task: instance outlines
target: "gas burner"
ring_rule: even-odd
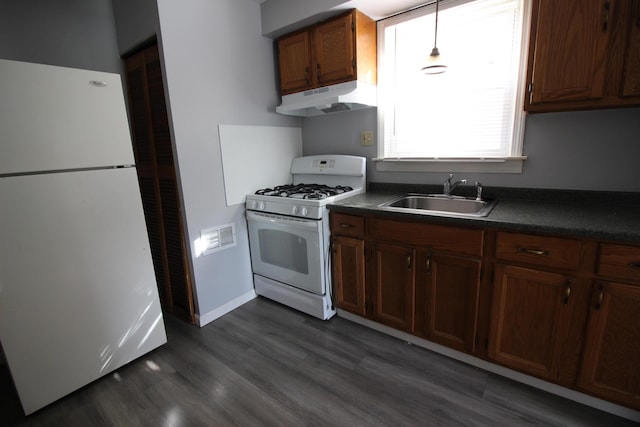
[[[353,188],[348,186],[337,186],[333,187],[320,184],[302,184],[293,184],[277,186],[272,189],[271,188],[267,188],[256,191],[255,195],[261,195],[292,198],[316,200],[323,199],[353,190]]]

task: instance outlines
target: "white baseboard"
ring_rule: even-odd
[[[256,291],[252,289],[251,291],[246,293],[223,305],[207,313],[203,314],[196,314],[196,323],[201,327],[232,311],[237,308],[249,301],[257,297]]]
[[[338,316],[402,340],[468,364],[545,391],[609,413],[640,423],[640,412],[623,406],[619,405],[570,389],[491,363],[487,361],[449,348],[386,326],[343,310],[337,309]]]

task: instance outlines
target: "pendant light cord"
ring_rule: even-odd
[[[435,20],[435,27],[434,44],[434,48],[438,47],[437,46],[437,41],[438,23],[438,18],[439,0],[436,0],[436,10],[435,15],[436,13]]]

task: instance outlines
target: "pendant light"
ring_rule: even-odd
[[[429,75],[434,74],[440,74],[445,72],[448,67],[443,63],[442,58],[437,47],[438,14],[439,7],[439,0],[436,0],[435,25],[434,46],[427,61],[427,65],[421,69],[422,72]]]

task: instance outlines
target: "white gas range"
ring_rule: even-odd
[[[295,158],[291,165],[292,183],[272,188],[266,188],[246,197],[246,204],[254,281],[256,293],[322,319],[328,319],[335,314],[331,293],[331,281],[329,243],[329,222],[327,204],[364,192],[366,183],[366,159],[362,157],[338,155],[318,155]]]

